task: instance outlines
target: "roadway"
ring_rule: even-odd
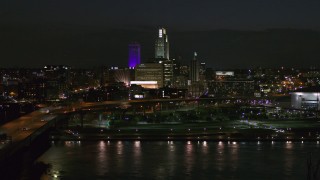
[[[177,102],[186,101],[190,102],[197,101],[216,100],[235,100],[239,99],[246,100],[250,100],[269,99],[275,99],[283,96],[265,97],[245,97],[239,96],[241,97],[222,97],[202,98],[184,98],[166,99],[168,98],[162,99],[144,99],[124,100],[111,101],[93,102],[86,102],[78,103],[75,107],[76,109],[81,108],[86,108],[99,106],[110,105],[127,105],[131,103],[137,103],[164,102]]]
[[[0,127],[0,133],[6,133],[11,139],[11,145],[17,144],[17,143],[21,142],[26,139],[49,121],[57,117],[61,113],[67,113],[86,108],[96,107],[108,105],[117,105],[122,106],[126,108],[130,103],[135,103],[158,102],[180,101],[184,101],[185,99],[145,99],[143,100],[133,100],[115,101],[93,102],[88,102],[78,103],[70,107],[46,107],[11,121],[1,126]],[[197,99],[187,99],[189,101],[194,101]],[[9,144],[4,146],[0,146],[0,150],[1,149]]]
[[[141,100],[119,101],[114,101],[94,102],[90,103],[90,102],[79,103],[71,107],[71,109],[66,107],[48,107],[38,110],[6,123],[0,127],[0,133],[6,133],[8,137],[11,137],[11,144],[15,144],[20,142],[26,139],[36,131],[43,126],[49,121],[57,117],[61,113],[66,113],[85,108],[108,105],[121,105],[125,106],[131,103],[156,102],[173,101],[175,100],[161,99],[155,99],[151,100]]]
[[[68,111],[66,107],[48,107],[38,110],[6,123],[0,127],[0,133],[6,133],[12,139],[12,143],[16,143],[22,141],[32,134],[47,123],[49,121],[57,117],[59,113],[66,113],[74,110],[75,109],[89,108],[91,107],[105,105],[127,105],[128,103],[145,102],[160,101],[158,100],[134,100],[130,101],[109,101],[89,103],[89,102],[77,104],[75,105]]]
[[[0,127],[0,132],[2,133],[6,133],[12,140],[11,142],[14,144],[22,141],[43,126],[49,121],[55,118],[58,115],[52,114],[50,114],[45,111],[41,110],[38,110],[11,121],[1,126]],[[55,109],[51,108],[49,109],[53,110]]]

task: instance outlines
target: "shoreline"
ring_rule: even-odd
[[[140,137],[132,136],[130,137],[97,137],[75,138],[49,138],[49,141],[55,141],[53,142],[62,141],[194,141],[201,141],[222,142],[315,142],[319,143],[320,139],[318,138],[226,138],[220,139],[214,138],[192,137],[187,137],[189,136],[183,137],[160,137],[156,138]]]

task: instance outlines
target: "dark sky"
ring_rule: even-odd
[[[113,64],[126,65],[127,45],[129,41],[138,41],[143,45],[142,53],[144,60],[153,56],[153,44],[157,27],[162,26],[167,27],[172,48],[171,56],[181,56],[187,61],[192,55],[193,50],[198,51],[201,56],[209,65],[223,67],[256,64],[256,65],[273,66],[282,65],[287,62],[292,66],[300,66],[299,60],[306,61],[308,66],[315,64],[319,55],[315,50],[299,49],[308,46],[318,45],[319,35],[316,31],[320,31],[320,0],[222,0],[218,1],[210,0],[110,0],[31,0],[24,1],[17,0],[0,0],[0,66],[41,66],[45,64],[66,64],[78,66],[91,66],[104,64],[108,65]],[[282,37],[283,31],[279,33],[270,32],[265,29],[302,29],[315,30],[299,32],[298,39],[295,38],[297,34],[290,32],[286,39]],[[275,58],[279,58],[269,63],[255,63],[262,59]],[[252,56],[252,48],[262,44],[261,48],[267,48],[266,51],[257,50]],[[231,32],[221,34],[220,29],[237,31],[237,33]],[[273,49],[268,47],[279,46],[278,42],[286,47]],[[186,38],[181,35],[186,32],[190,32]],[[199,41],[196,37],[200,37],[204,42]],[[233,56],[229,56],[234,52],[239,52]],[[296,59],[292,62],[288,62],[289,59]],[[295,54],[298,49],[302,52]],[[270,43],[268,38],[273,39]],[[212,42],[214,47],[209,46]],[[217,54],[208,53],[212,51]],[[249,48],[240,47],[243,45]],[[187,39],[191,39],[189,44]]]

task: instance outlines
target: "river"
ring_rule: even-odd
[[[232,142],[180,141],[75,141],[57,142],[52,142],[52,147],[37,160],[51,165],[49,172],[41,178],[46,179],[134,179],[238,179],[279,179],[284,180],[303,179],[307,179],[307,159],[311,155],[314,165],[320,158],[320,144],[316,142]]]

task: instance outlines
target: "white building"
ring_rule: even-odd
[[[309,87],[305,88],[299,89],[294,92],[291,93],[291,105],[293,108],[300,109],[311,109],[320,110],[320,103],[319,99],[320,95],[320,87]]]

